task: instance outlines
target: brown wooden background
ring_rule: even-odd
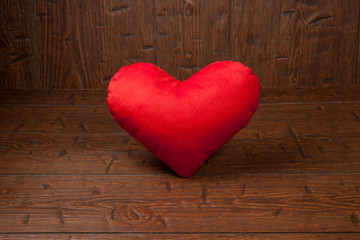
[[[268,239],[323,240],[360,240],[360,139],[359,30],[360,0],[321,0],[307,1],[285,0],[60,0],[0,0],[0,239],[11,240],[32,239],[120,239],[227,240],[231,239],[262,240]],[[259,108],[247,127],[211,156],[192,178],[180,178],[150,152],[118,126],[109,112],[106,102],[106,88],[113,74],[123,66],[140,61],[154,63],[178,79],[184,80],[213,61],[229,59],[242,62],[252,68],[259,77],[263,86]]]
[[[305,1],[289,0],[121,0],[0,0],[1,31],[0,54],[0,88],[59,89],[106,89],[111,76],[122,66],[141,61],[154,63],[178,79],[184,80],[210,63],[219,60],[229,60],[240,61],[252,68],[259,77],[263,87],[270,88],[306,87],[315,86],[348,86],[359,85],[359,0],[309,0]]]

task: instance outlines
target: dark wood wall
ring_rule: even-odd
[[[229,60],[240,61],[252,68],[259,77],[263,87],[277,88],[321,86],[342,86],[359,85],[359,0],[219,0],[16,0],[0,0],[1,33],[0,52],[0,88],[79,89],[102,89],[106,88],[113,74],[122,66],[141,61],[154,63],[178,79],[184,80],[212,62],[220,60]]]

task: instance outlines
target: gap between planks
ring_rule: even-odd
[[[100,107],[107,106],[106,102],[103,104],[0,104],[0,107],[13,107],[11,106],[18,107],[16,106],[23,107],[52,107],[56,106],[61,107],[70,107],[68,106],[75,107],[89,107],[87,106],[96,107]],[[356,100],[352,101],[317,101],[297,102],[281,102],[265,103],[261,103],[260,101],[260,105],[265,105],[263,106],[270,105],[294,105],[315,104],[325,103],[332,104],[339,104],[356,103],[360,103],[360,101]]]
[[[297,172],[293,173],[289,172],[287,173],[232,173],[234,174],[227,173],[221,174],[223,173],[215,174],[197,174],[187,179],[193,179],[203,177],[229,176],[284,176],[288,175],[295,176],[301,176],[308,175],[315,176],[344,175],[360,175],[360,172],[344,172],[324,173],[318,172],[320,173]],[[166,176],[171,177],[182,178],[175,174],[159,173],[138,173],[140,174],[133,173],[129,174],[119,173],[96,173],[92,174],[90,173],[80,174],[82,173],[76,174],[71,173],[69,174],[58,174],[60,173],[52,174],[32,174],[0,174],[0,176],[125,176],[123,177],[132,176],[145,176],[143,177],[150,176],[148,177],[155,176],[164,177]]]

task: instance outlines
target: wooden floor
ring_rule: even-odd
[[[106,106],[106,90],[60,90],[44,91],[0,90],[0,239],[175,239],[179,240],[202,239],[245,239],[249,240],[268,239],[330,239],[360,239],[360,88],[324,88],[320,89],[263,89],[260,107],[248,126],[214,154],[192,178],[179,177],[119,127],[112,118]]]

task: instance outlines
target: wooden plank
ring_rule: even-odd
[[[360,174],[329,174],[325,175],[294,175],[194,177],[190,179],[168,176],[18,176],[0,176],[0,231],[5,232],[153,232],[221,232],[360,232],[358,219],[360,204],[359,192],[360,186]]]
[[[66,105],[64,104],[73,105],[83,104],[90,105],[98,105],[100,104],[105,105],[107,96],[107,90],[103,89],[99,90],[0,90],[0,105],[33,105],[37,104],[44,105]]]
[[[121,132],[120,127],[116,124],[109,111],[107,105],[95,106],[84,106],[80,105],[70,106],[63,106],[18,106],[0,107],[1,119],[0,133],[12,133],[26,131],[24,132],[53,133],[81,134],[104,133],[116,133]]]
[[[139,143],[127,135],[95,135],[97,136],[85,135],[80,136],[58,135],[36,135],[4,135],[0,137],[1,141],[0,154],[0,174],[105,174],[172,174],[166,165],[155,157],[152,153],[148,151]]]
[[[272,103],[288,103],[303,102],[307,102],[346,101],[360,101],[360,87],[329,87],[325,88],[321,87],[317,87],[315,88],[280,88],[262,89],[261,94],[261,104]]]
[[[39,107],[0,107],[2,117],[0,121],[1,138],[0,157],[0,174],[159,174],[173,175],[171,170],[140,144],[121,129],[115,122],[105,106],[78,106],[68,107],[61,106]],[[280,173],[321,173],[360,172],[360,117],[360,103],[308,103],[307,104],[281,105],[275,104],[261,105],[248,126],[216,152],[212,156],[198,171],[197,175]]]
[[[107,90],[0,90],[0,105],[33,105],[37,104],[42,105],[62,105],[66,104],[73,105],[83,104],[90,105],[106,105]],[[360,87],[350,87],[330,88],[284,88],[262,89],[260,104],[277,103],[317,102],[349,101],[360,101]]]
[[[109,239],[114,240],[124,240],[139,239],[160,240],[164,239],[169,240],[227,240],[231,239],[252,240],[266,240],[271,239],[282,240],[286,240],[290,239],[295,240],[337,240],[341,239],[345,240],[358,240],[360,237],[358,233],[324,233],[320,234],[314,233],[309,233],[305,234],[301,233],[239,233],[213,234],[209,233],[201,234],[178,234],[170,233],[166,234],[146,233],[136,233],[132,234],[124,233],[109,233],[103,234],[99,233],[77,234],[69,233],[71,234],[57,233],[53,234],[48,233],[44,234],[0,234],[0,239],[7,240],[33,239],[44,240],[52,239],[53,240],[61,240],[68,239],[75,240],[79,239],[92,240],[104,239],[105,240]]]
[[[263,87],[279,87],[277,88],[300,86],[331,86],[356,85],[357,54],[358,30],[359,8],[360,2],[356,0],[336,1],[298,1],[278,0],[274,1],[260,0],[234,0],[231,13],[232,19],[232,51],[233,60],[240,61],[252,68],[262,83]]]
[[[156,174],[173,175],[171,170],[138,142],[127,135],[69,135],[18,134],[14,135],[0,135],[2,145],[0,149],[0,174],[144,174]],[[360,147],[359,143],[360,133],[329,134],[309,133],[302,133],[300,137],[301,145],[298,144],[291,131],[285,131],[283,136],[266,135],[259,140],[256,136],[256,132],[246,129],[235,137],[214,154],[196,174],[197,175],[240,174],[256,174],[293,173],[360,172],[360,165],[358,160],[360,156]],[[300,146],[302,153],[298,151]]]
[[[2,117],[0,120],[0,133],[5,134],[24,133],[45,133],[50,134],[54,133],[67,134],[123,134],[120,127],[114,121],[106,105],[95,105],[53,106],[0,106],[0,114]],[[336,126],[337,133],[353,133],[358,129],[354,126],[359,123],[358,117],[360,110],[360,104],[351,102],[337,103],[328,103],[323,103],[276,104],[265,104],[261,105],[252,119],[249,126],[252,126],[258,129],[264,129],[260,133],[267,132],[278,131],[274,126],[279,127],[283,126],[285,127],[283,132],[288,131],[291,126],[296,128],[314,132],[319,131],[328,132]],[[351,128],[353,125],[355,129]]]
[[[110,1],[77,1],[73,0],[57,1],[36,0],[35,10],[36,16],[37,36],[39,48],[40,84],[41,88],[50,89],[58,88],[67,89],[93,89],[106,88],[110,79],[120,67],[139,61],[154,62],[154,52],[153,48],[154,38],[152,9],[153,5],[153,0],[135,1],[130,0],[119,2],[114,0]]]
[[[34,45],[34,39],[32,11],[32,6],[31,1],[9,0],[2,0],[0,3],[0,24],[1,28],[0,35],[0,88],[37,88],[36,77],[36,69]]]
[[[229,60],[229,1],[210,0],[206,1],[196,0],[179,1],[165,0],[156,0],[156,19],[157,29],[156,33],[157,41],[157,65],[174,77],[180,80],[185,80],[198,71],[212,62],[222,60]]]

